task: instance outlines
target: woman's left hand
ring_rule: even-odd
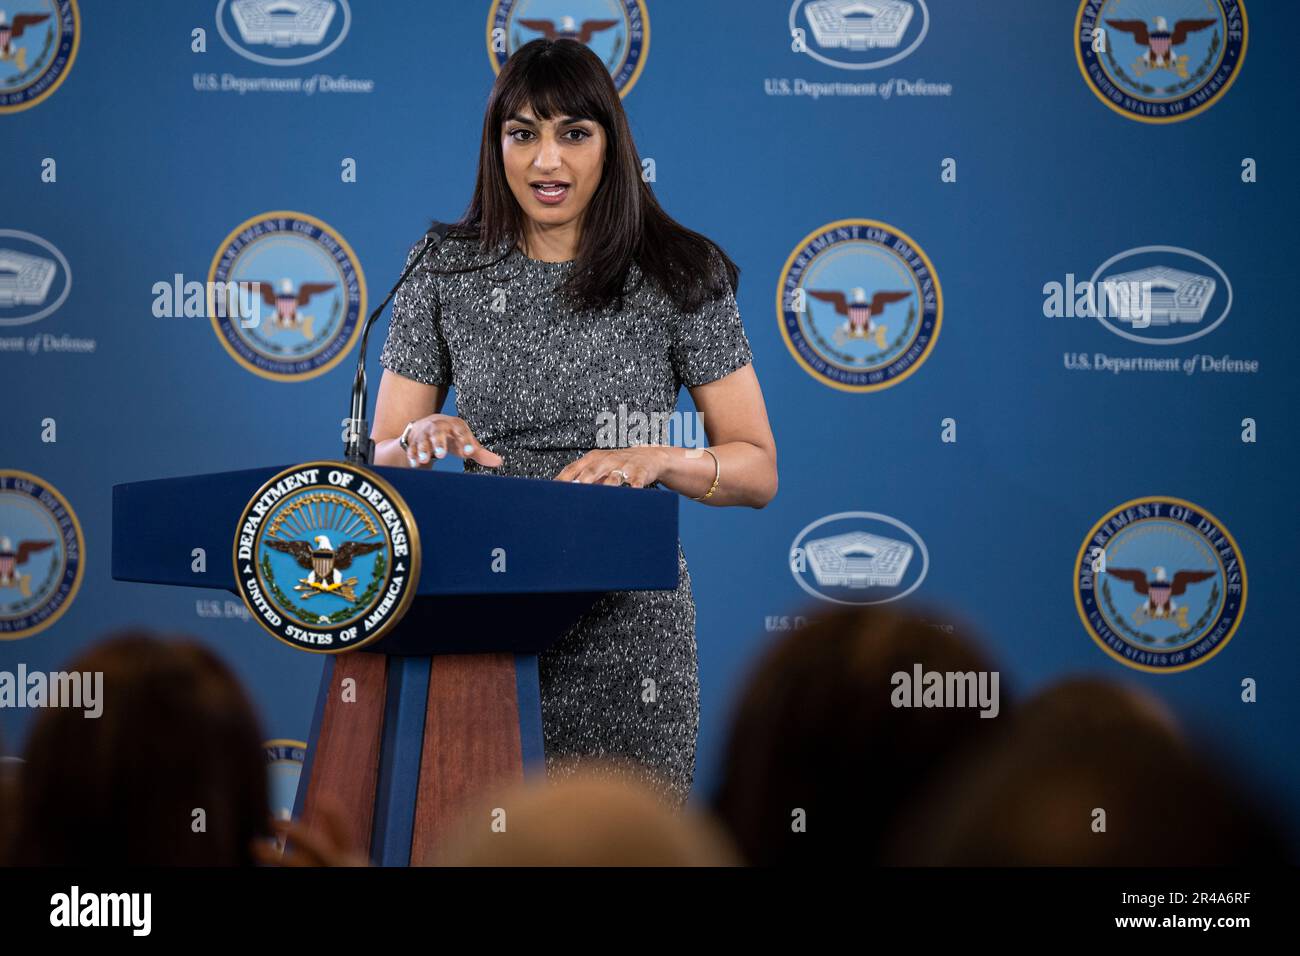
[[[594,450],[571,463],[555,476],[555,480],[614,485],[626,484],[633,487],[646,487],[662,477],[669,463],[667,446],[647,445],[622,448]],[[626,482],[618,475],[615,471],[622,471],[626,476]]]

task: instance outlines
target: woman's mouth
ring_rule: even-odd
[[[541,202],[549,205],[558,204],[566,198],[569,187],[568,182],[558,181],[538,181],[530,184],[536,198]]]

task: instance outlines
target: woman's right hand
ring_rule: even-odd
[[[407,435],[408,449],[406,453],[409,466],[417,468],[431,467],[434,461],[451,455],[472,460],[486,467],[499,467],[504,463],[504,459],[481,445],[465,422],[459,417],[437,414],[433,414],[414,421]]]

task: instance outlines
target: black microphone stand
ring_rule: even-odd
[[[367,419],[368,395],[366,364],[368,337],[374,323],[402,286],[431,250],[443,239],[450,228],[449,224],[437,223],[426,236],[422,246],[383,301],[368,317],[363,327],[359,348],[357,368],[352,388],[350,415],[345,421],[344,446],[344,462],[355,465],[369,465],[373,463],[374,443],[370,436],[370,424]]]

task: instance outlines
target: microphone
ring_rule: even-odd
[[[344,420],[344,462],[355,465],[369,465],[373,463],[374,443],[370,436],[370,424],[367,419],[368,392],[366,370],[366,354],[369,333],[374,323],[409,277],[425,258],[446,236],[451,227],[450,223],[435,222],[427,233],[423,244],[383,301],[368,317],[363,327],[359,348],[357,370],[353,382],[349,417]]]

